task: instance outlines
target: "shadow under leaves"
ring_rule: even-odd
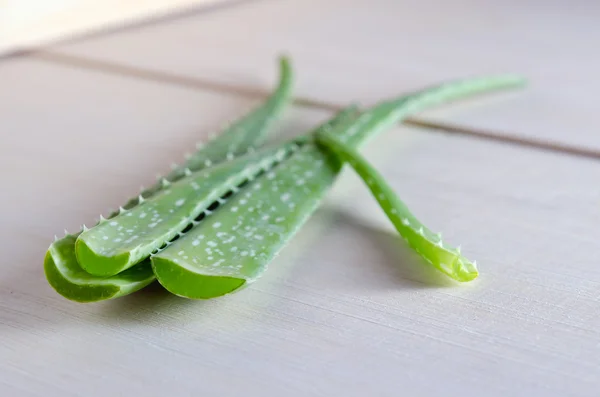
[[[336,228],[351,228],[354,233],[358,234],[357,238],[361,240],[361,245],[373,250],[374,254],[369,255],[377,259],[361,266],[370,266],[374,271],[370,272],[373,278],[375,273],[387,278],[386,283],[380,284],[381,278],[374,284],[379,288],[383,285],[387,285],[391,282],[394,287],[429,288],[454,287],[458,284],[436,269],[411,249],[405,241],[394,231],[385,230],[374,226],[349,211],[343,211],[332,207],[327,208],[323,207],[320,211],[333,213],[333,221],[337,224]]]

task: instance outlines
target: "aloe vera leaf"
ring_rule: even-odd
[[[131,268],[115,277],[104,278],[92,277],[78,265],[74,251],[76,236],[68,235],[54,243],[47,252],[44,263],[44,267],[47,277],[52,280],[61,295],[71,300],[81,302],[92,302],[112,298],[116,298],[137,291],[140,285],[147,285],[148,280],[155,280],[150,266],[136,266]]]
[[[125,210],[110,220],[103,221],[93,228],[85,231],[78,236],[75,246],[77,261],[86,272],[99,276],[110,276],[120,273],[150,256],[150,254],[177,236],[183,230],[196,224],[195,219],[223,196],[232,194],[238,190],[237,186],[252,180],[260,173],[268,170],[299,147],[294,141],[286,144],[258,151],[195,173],[188,171],[189,176],[171,184],[148,199],[141,199],[138,205],[130,210]]]
[[[280,76],[277,88],[261,105],[226,128],[226,130],[203,146],[197,144],[198,150],[185,161],[181,166],[177,167],[166,176],[167,181],[172,182],[184,177],[187,169],[196,171],[229,159],[263,142],[273,120],[278,117],[291,100],[293,74],[288,59],[283,56],[280,60]],[[149,259],[120,274],[109,277],[101,277],[90,275],[82,269],[76,260],[74,249],[74,244],[80,233],[66,234],[64,238],[58,239],[50,245],[44,260],[44,266],[46,277],[50,285],[60,294],[69,299],[74,300],[79,296],[86,301],[95,301],[113,298],[137,291],[156,280],[151,270]],[[154,186],[141,192],[141,196],[147,198],[161,190],[163,183],[158,183]],[[122,208],[131,209],[139,203],[139,196],[129,200]],[[146,277],[131,278],[129,274],[140,274]],[[108,219],[117,216],[119,211],[108,215]],[[88,290],[94,290],[88,294]]]
[[[168,248],[151,257],[152,266],[159,282],[168,290],[177,295],[195,299],[208,299],[228,294],[250,284],[262,275],[270,261],[293,236],[310,216],[335,180],[341,168],[341,163],[338,158],[323,150],[313,143],[308,143],[290,158],[268,173],[255,180],[249,192],[234,197],[222,208]],[[423,109],[428,106],[493,90],[511,88],[522,85],[523,80],[514,76],[501,76],[448,83],[380,104],[364,112],[356,118],[352,118],[333,127],[326,125],[315,132],[326,131],[336,134],[350,145],[358,146],[375,134],[389,127],[411,112]]]
[[[231,160],[247,151],[251,151],[264,142],[272,124],[281,114],[284,108],[289,105],[291,100],[293,77],[289,59],[285,57],[279,57],[279,83],[274,92],[259,106],[255,109],[224,128],[223,132],[204,145],[197,143],[197,151],[188,158],[183,165],[172,170],[165,178],[170,182],[178,180],[186,176],[186,169],[197,171],[227,160]],[[143,198],[149,197],[164,188],[160,181],[152,187],[141,192]],[[123,208],[130,209],[137,205],[139,201],[139,196],[130,200]],[[112,216],[118,215],[116,211]]]
[[[433,266],[451,278],[461,282],[471,281],[478,276],[476,262],[472,262],[462,255],[460,247],[454,248],[443,243],[441,234],[435,234],[414,216],[403,201],[396,195],[391,187],[377,170],[359,153],[355,149],[332,134],[321,130],[315,137],[319,144],[334,152],[337,156],[350,165],[362,179],[378,202],[385,213],[399,233],[415,251]]]
[[[276,211],[275,205],[264,206],[284,192],[278,192],[282,186],[274,186],[269,190],[265,190],[266,182],[274,181],[275,175],[288,168],[288,163],[297,156],[292,157],[254,181],[249,188],[233,197],[218,211],[205,218],[198,226],[185,234],[185,236],[151,257],[152,266],[159,282],[170,292],[183,297],[199,299],[206,299],[224,295],[249,284],[255,271],[255,257],[258,251],[242,248],[248,245],[248,238],[263,242],[259,245],[263,250],[277,249],[279,241],[277,235],[288,233],[289,222],[279,224],[283,220],[266,214],[256,218],[257,213]],[[349,106],[316,129],[330,129],[355,119],[357,112],[356,106]],[[304,145],[298,151],[304,151],[306,146],[314,147],[311,133],[297,139]],[[255,224],[239,227],[246,217],[255,219]],[[312,164],[334,177],[335,172],[326,167]],[[253,234],[257,229],[264,230],[264,235]],[[312,192],[308,183],[303,190],[307,193]],[[263,200],[256,200],[258,194],[264,195]],[[319,151],[317,161],[323,160]],[[313,182],[313,178],[307,177],[307,181]],[[256,205],[247,205],[251,201]],[[234,204],[228,205],[232,199]]]
[[[398,98],[382,102],[363,114],[360,120],[339,136],[342,141],[353,146],[361,146],[377,135],[381,131],[389,128],[389,120],[401,121],[408,116],[433,107],[439,105],[447,104],[453,101],[503,90],[519,88],[526,84],[526,80],[521,76],[513,74],[506,74],[494,76],[473,78],[451,81],[425,88]]]

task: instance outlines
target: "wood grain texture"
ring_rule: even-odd
[[[60,52],[210,81],[260,88],[272,74],[273,58],[283,51],[291,56],[298,71],[298,95],[303,98],[339,104],[357,100],[369,103],[403,92],[451,79],[494,73],[515,72],[530,78],[530,87],[524,92],[503,95],[424,113],[420,116],[428,120],[443,121],[469,128],[487,130],[499,135],[518,136],[600,150],[600,136],[597,132],[595,97],[600,88],[596,73],[600,68],[600,55],[589,46],[600,41],[597,23],[600,13],[600,3],[590,2],[529,1],[478,2],[471,0],[448,2],[439,1],[341,0],[286,0],[257,2],[241,5],[226,12],[139,29],[116,36],[108,36],[56,48]]]
[[[1,205],[4,210],[0,224],[0,358],[0,396],[90,396],[143,394],[147,396],[399,396],[595,396],[599,386],[600,307],[599,232],[600,167],[598,163],[409,128],[395,128],[372,142],[364,151],[420,218],[480,263],[481,278],[470,285],[450,285],[409,253],[358,179],[346,170],[320,209],[253,287],[229,297],[207,302],[188,301],[168,295],[156,287],[116,301],[85,305],[65,301],[46,285],[41,260],[53,234],[88,221],[109,206],[117,205],[192,146],[196,139],[252,103],[243,99],[143,82],[24,60],[0,63],[0,123],[6,132],[0,135]],[[329,114],[297,108],[289,111],[283,133],[295,134],[326,118]]]

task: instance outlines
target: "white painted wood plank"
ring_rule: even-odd
[[[592,44],[600,42],[600,32],[597,28],[600,7],[598,2],[524,2],[520,1],[482,2],[467,0],[448,2],[439,1],[339,0],[286,0],[257,2],[238,6],[225,12],[167,23],[56,48],[65,53],[223,83],[262,87],[264,80],[271,77],[274,58],[283,51],[292,57],[298,73],[297,95],[315,100],[344,104],[354,100],[370,102],[442,81],[470,76],[509,72],[521,73],[531,81],[527,91],[486,99],[480,107],[477,102],[422,114],[425,119],[449,122],[466,127],[572,145],[582,148],[600,149],[600,136],[597,132],[595,97],[600,88],[596,74],[600,67],[600,57]]]
[[[397,237],[357,178],[345,171],[319,211],[253,287],[232,296],[208,302],[194,302],[166,295],[158,287],[112,302],[82,305],[64,300],[45,284],[41,260],[53,234],[91,220],[96,213],[119,203],[191,147],[195,139],[250,104],[247,100],[159,85],[23,60],[0,63],[0,126],[0,162],[2,221],[0,225],[0,358],[0,396],[148,395],[261,396],[423,396],[594,396],[598,390],[600,309],[599,232],[600,165],[595,162],[408,128],[396,128],[370,143],[365,152],[418,215],[480,263],[481,278],[470,285],[450,285],[414,258]],[[298,108],[288,113],[289,133],[298,132],[328,116]]]

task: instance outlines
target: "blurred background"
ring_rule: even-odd
[[[124,27],[134,23],[140,23],[158,18],[191,10],[196,6],[220,3],[225,0],[60,0],[38,1],[34,0],[1,0],[0,5],[0,55],[22,50],[68,38],[72,38],[100,31],[104,29]]]

